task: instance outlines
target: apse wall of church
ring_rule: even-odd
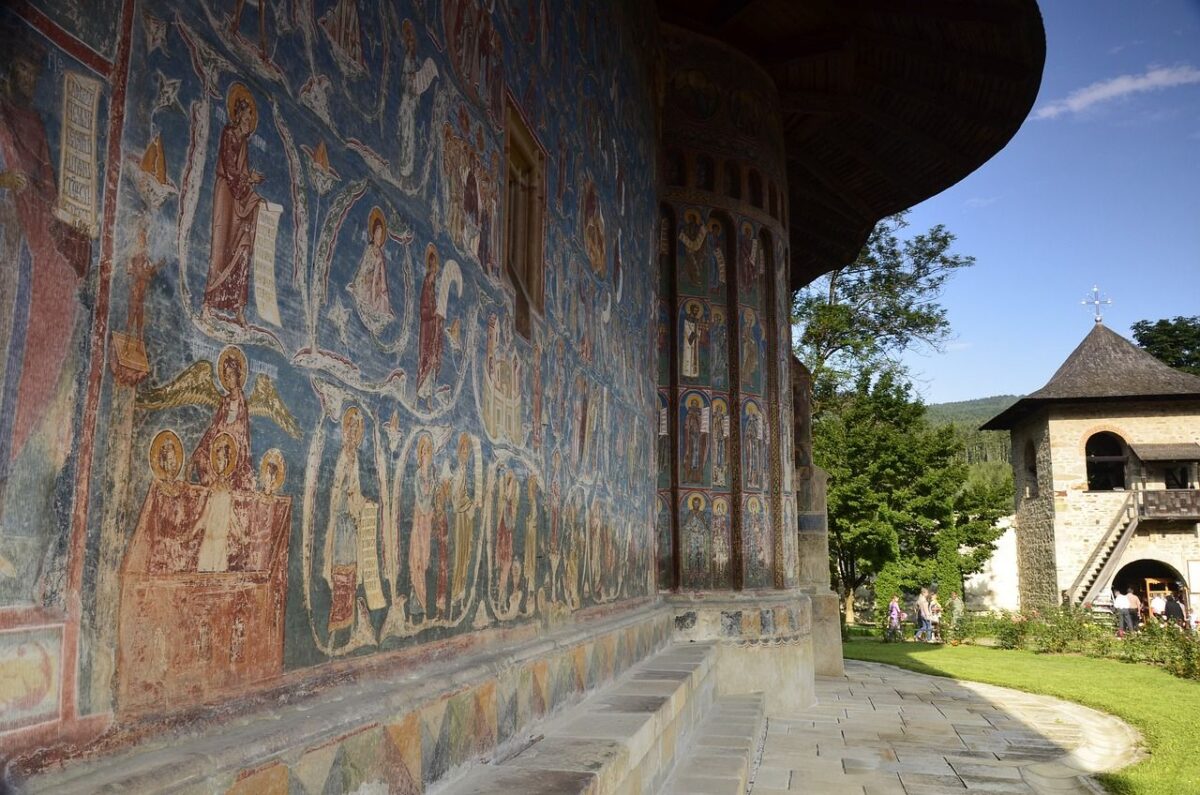
[[[790,445],[791,405],[783,387],[790,382],[776,352],[790,348],[785,251],[786,177],[777,95],[771,80],[751,59],[721,43],[669,27],[664,34],[666,51],[676,54],[667,64],[662,181],[665,201],[660,220],[660,271],[673,273],[675,278],[660,285],[659,368],[660,403],[665,409],[659,432],[674,439],[672,469],[659,465],[660,499],[675,510],[673,539],[680,549],[660,548],[660,566],[677,555],[682,587],[768,587],[793,585],[796,579],[795,512]],[[701,544],[698,527],[730,527],[730,578],[725,582],[689,564],[713,553]],[[715,521],[714,503],[727,499],[727,520]],[[705,496],[694,511],[690,495]]]
[[[22,79],[9,81],[0,118],[0,200],[7,260],[25,264],[4,276],[4,417],[17,419],[0,429],[5,473],[0,520],[0,609],[61,615],[0,649],[0,665],[36,645],[54,671],[33,707],[0,726],[0,732],[38,723],[72,700],[81,714],[163,712],[244,692],[289,670],[520,622],[565,620],[578,608],[639,598],[653,591],[657,501],[642,472],[655,440],[652,329],[655,141],[645,63],[657,27],[652,13],[635,4],[364,3],[324,0],[310,4],[104,0],[105,5],[39,2],[43,34],[9,7],[1,11],[8,52],[21,53]],[[527,340],[514,330],[512,289],[503,273],[504,119],[506,103],[516,104],[546,154],[545,307]],[[62,644],[68,604],[81,604],[79,653]],[[73,666],[78,692],[59,687],[64,668]]]

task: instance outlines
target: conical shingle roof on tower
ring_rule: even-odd
[[[1200,378],[1172,368],[1098,322],[1090,332],[1042,388],[1020,400],[981,426],[981,430],[1009,430],[1029,414],[1046,404],[1083,401],[1094,402],[1158,399],[1173,400],[1193,398],[1200,399]]]

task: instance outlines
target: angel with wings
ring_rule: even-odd
[[[233,439],[236,458],[232,471],[222,476],[238,490],[253,490],[255,481],[251,458],[249,420],[250,415],[269,418],[292,437],[299,438],[301,434],[297,422],[280,397],[272,379],[263,373],[258,376],[248,398],[244,390],[248,369],[245,354],[237,346],[228,346],[219,355],[215,374],[212,363],[206,360],[197,361],[166,385],[151,389],[138,397],[138,408],[152,411],[188,405],[201,405],[215,408],[213,418],[194,449],[187,470],[190,478],[193,471],[201,485],[211,486],[222,474],[213,471],[211,449],[214,442],[220,435],[227,434]]]

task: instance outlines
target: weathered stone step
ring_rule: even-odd
[[[438,792],[455,795],[486,795],[506,793],[529,795],[609,795],[638,795],[660,791],[675,761],[681,741],[693,733],[712,705],[715,676],[711,676],[716,657],[714,645],[706,643],[675,644],[637,665],[615,683],[538,728],[529,745],[501,763],[478,766]]]
[[[711,711],[697,730],[686,752],[680,755],[675,768],[661,791],[661,795],[744,795],[752,778],[754,767],[765,737],[764,694],[754,694],[721,697],[715,702]]]

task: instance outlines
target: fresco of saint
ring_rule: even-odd
[[[236,347],[228,347],[219,355],[217,364],[218,378],[224,392],[209,425],[194,449],[189,471],[194,472],[202,485],[212,486],[221,477],[213,468],[214,455],[211,448],[217,438],[225,434],[232,440],[234,456],[232,467],[226,478],[239,490],[253,489],[254,477],[250,454],[249,410],[244,390],[246,379],[247,362],[244,353]]]
[[[705,498],[697,493],[687,498],[688,510],[681,523],[681,535],[686,552],[684,564],[690,584],[702,586],[707,584],[707,575],[709,564],[708,544],[709,526],[704,510]]]
[[[707,462],[709,429],[707,413],[703,398],[694,394],[687,398],[684,422],[684,444],[682,464],[682,479],[687,482],[700,483],[704,482],[705,466]]]
[[[450,501],[454,512],[453,529],[453,539],[454,561],[452,582],[454,610],[464,607],[466,602],[468,570],[472,551],[473,523],[475,500],[472,490],[470,466],[471,460],[471,439],[466,433],[460,435],[457,450],[457,463],[452,475],[450,487]]]
[[[360,409],[351,406],[344,412],[341,423],[342,444],[335,465],[330,492],[329,520],[327,526],[323,574],[331,593],[328,629],[331,636],[336,632],[353,627],[355,619],[355,603],[358,584],[362,577],[358,569],[358,524],[365,499],[361,487],[359,463],[359,451],[364,435],[364,423]]]
[[[683,272],[693,288],[704,288],[706,264],[708,252],[708,231],[702,222],[699,212],[695,210],[687,210],[684,215],[684,222],[678,236],[681,246]]]
[[[233,497],[231,489],[231,477],[240,458],[236,440],[229,433],[220,433],[213,441],[210,448],[211,465],[209,471],[211,478],[208,495],[197,523],[197,529],[202,537],[196,570],[200,572],[223,572],[229,569],[231,540],[245,536],[244,528],[232,526],[240,521],[243,515],[233,510]]]
[[[384,246],[387,240],[388,233],[386,220],[382,211],[378,206],[371,210],[368,220],[370,239],[360,261],[353,280],[347,285],[347,290],[353,299],[361,320],[373,335],[378,336],[395,317],[390,304],[387,275],[387,263],[384,253]]]
[[[231,319],[239,325],[244,325],[259,208],[264,202],[254,188],[263,181],[263,175],[249,167],[248,142],[258,123],[257,105],[249,90],[240,83],[234,83],[229,89],[227,97],[228,120],[220,136],[213,193],[210,264],[203,302],[203,312],[210,316],[216,313]]]
[[[438,276],[440,268],[440,259],[436,248],[432,243],[426,248],[426,271],[422,286],[420,304],[419,351],[417,378],[417,400],[424,399],[431,407],[436,387],[437,376],[440,370],[443,348],[444,315],[438,313]]]
[[[704,321],[703,308],[699,302],[693,301],[688,301],[685,306],[685,313],[682,325],[683,339],[681,367],[681,372],[684,377],[693,378],[699,378],[701,374],[701,353],[702,347],[707,337],[707,325]]]
[[[409,553],[409,571],[414,602],[410,607],[410,615],[421,615],[432,612],[433,606],[428,603],[426,577],[431,551],[431,543],[435,505],[435,493],[439,486],[437,475],[433,462],[433,440],[428,434],[422,434],[417,443],[417,468],[414,479],[414,498]]]

